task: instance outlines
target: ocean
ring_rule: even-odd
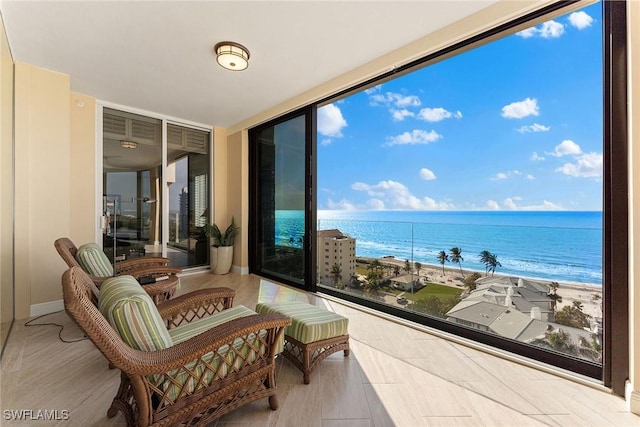
[[[453,247],[461,247],[463,260],[460,266],[466,270],[473,270],[484,273],[485,268],[478,258],[481,251],[486,250],[496,255],[502,266],[496,269],[496,273],[568,283],[602,284],[602,212],[550,211],[346,211],[324,210],[318,212],[318,230],[335,228],[356,239],[356,255],[362,257],[394,256],[399,259],[441,266],[437,258],[438,253],[443,250],[447,252]],[[283,245],[300,246],[303,233],[303,212],[278,210],[276,214],[276,243]],[[446,267],[458,268],[458,264],[446,263]]]

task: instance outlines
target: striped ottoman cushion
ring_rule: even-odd
[[[82,268],[90,275],[98,277],[108,277],[114,275],[113,267],[109,261],[109,260],[100,247],[94,243],[88,243],[80,246],[77,251],[76,259]]]
[[[306,344],[348,334],[348,319],[340,315],[306,303],[298,301],[291,302],[259,303],[256,307],[257,313],[279,313],[287,316],[292,319],[292,324],[285,329],[285,334],[293,338],[302,343]]]

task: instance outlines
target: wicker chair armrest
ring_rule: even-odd
[[[147,266],[142,268],[138,268],[134,270],[122,270],[118,266],[117,275],[131,275],[135,278],[138,279],[142,277],[150,277],[173,276],[178,274],[182,272],[182,269],[178,267],[166,266]]]
[[[139,257],[137,258],[132,258],[120,261],[116,261],[117,266],[127,269],[127,270],[143,268],[149,266],[167,266],[169,263],[169,259],[162,257]]]
[[[232,307],[236,291],[232,289],[223,287],[218,287],[193,291],[162,303],[157,307],[162,318],[166,320],[167,327],[171,328],[205,317]]]
[[[89,276],[90,278],[94,283],[98,289],[99,289],[106,280],[112,277],[112,276],[103,277],[95,276]]]
[[[122,343],[120,352],[111,361],[116,367],[129,375],[140,376],[160,375],[188,365],[198,360],[206,354],[217,350],[226,345],[231,347],[236,339],[253,334],[258,334],[262,329],[272,333],[267,333],[270,358],[275,356],[274,352],[285,327],[291,325],[291,318],[278,314],[255,314],[230,321],[206,331],[185,341],[163,350],[147,352],[136,350]]]

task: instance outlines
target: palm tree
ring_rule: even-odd
[[[556,310],[557,304],[562,302],[562,296],[556,293],[559,287],[559,286],[558,282],[551,282],[549,286],[551,288],[551,292],[548,295],[549,297],[552,301],[552,307],[551,307],[554,314]]]
[[[445,273],[445,271],[444,266],[446,262],[449,262],[449,258],[446,252],[443,250],[444,251],[440,251],[437,257],[438,261],[441,263],[443,271],[443,277]]]
[[[481,264],[482,262],[485,266],[485,276],[489,275],[488,274],[488,264],[491,254],[488,250],[483,250],[479,256]]]
[[[501,263],[497,260],[497,255],[492,253],[491,255],[490,253],[489,259],[487,264],[488,268],[488,271],[491,271],[493,276],[497,267],[502,267]]]
[[[465,260],[464,259],[461,255],[462,249],[457,247],[454,247],[450,249],[451,258],[451,262],[454,263],[458,263],[462,275],[464,280],[464,274],[461,267],[461,261]]]
[[[415,270],[416,268],[417,275],[419,278],[420,271],[422,267],[421,263],[416,261],[414,264]]]
[[[399,276],[400,272],[400,266],[396,265],[395,265],[393,267],[393,273],[396,277]]]
[[[330,270],[331,278],[332,276],[334,286],[336,286],[342,275],[342,271],[340,265],[336,263],[332,267],[331,272]]]
[[[403,269],[405,271],[408,273],[411,272],[411,264],[409,260],[407,259],[406,258],[405,263]]]

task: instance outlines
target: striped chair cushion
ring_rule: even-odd
[[[239,305],[223,311],[179,326],[169,330],[168,332],[174,344],[182,342],[205,331],[234,319],[256,314],[254,311],[241,305]]]
[[[292,324],[285,329],[285,334],[305,344],[348,334],[348,319],[340,315],[306,303],[298,301],[292,301],[289,302],[259,303],[256,307],[257,313],[279,313],[287,316],[292,319]]]
[[[234,350],[230,351],[230,345],[224,345],[214,352],[207,353],[199,359],[188,364],[183,368],[177,369],[162,375],[154,375],[149,377],[149,381],[158,389],[162,391],[162,398],[161,407],[175,402],[180,396],[190,395],[207,385],[226,377],[232,371],[238,371],[246,364],[254,362],[258,356],[266,354],[267,350],[261,340],[257,340],[258,335],[263,340],[266,336],[266,330],[262,330],[259,334],[249,334],[246,338],[250,344],[246,344],[244,339],[238,337],[233,343]],[[204,318],[168,330],[174,344],[185,341],[194,336],[231,320],[256,314],[252,309],[239,305],[234,307]]]
[[[82,268],[90,275],[98,277],[108,277],[113,276],[114,272],[113,267],[105,254],[97,244],[93,243],[88,243],[80,246],[77,251],[76,259]]]
[[[154,302],[132,276],[124,275],[105,280],[100,290],[98,305],[100,311],[128,345],[136,349],[144,351],[151,351],[164,349],[173,345],[172,340]]]

